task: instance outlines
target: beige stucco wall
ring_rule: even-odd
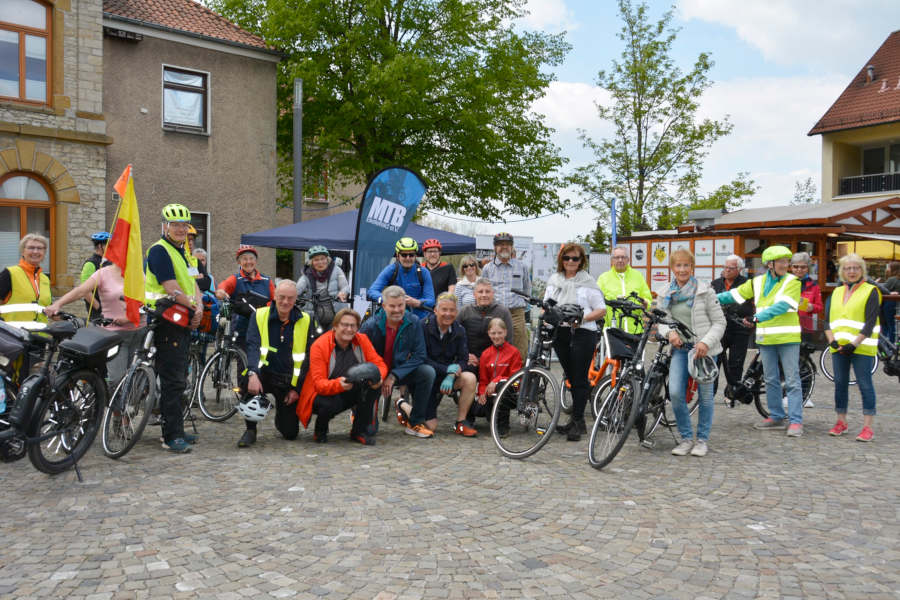
[[[867,147],[900,142],[900,122],[882,125],[822,134],[822,202],[829,202],[840,193],[840,178],[861,174],[861,150]],[[864,194],[868,198],[890,198],[897,195],[896,190],[877,194]],[[861,196],[855,194],[854,199]]]
[[[108,132],[116,141],[108,150],[107,209],[111,219],[116,209],[111,193],[113,183],[129,163],[133,165],[135,185],[141,215],[142,235],[145,248],[160,236],[160,210],[166,203],[179,202],[193,210],[210,213],[210,251],[213,273],[219,281],[235,270],[234,253],[242,234],[275,226],[276,184],[275,136],[276,132],[276,67],[275,63],[146,36],[139,43],[110,38],[104,40],[106,79],[104,106],[109,124]],[[209,73],[211,106],[209,136],[162,130],[162,64]],[[274,274],[274,250],[260,249],[260,270]]]

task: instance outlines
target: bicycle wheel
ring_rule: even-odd
[[[186,418],[197,394],[199,377],[203,366],[199,361],[199,350],[194,343],[192,345],[188,360],[188,368],[185,381],[186,383],[182,398],[183,412]]]
[[[560,401],[561,411],[566,414],[571,414],[573,407],[573,400],[570,387],[567,379],[564,378],[560,385]]]
[[[536,452],[548,442],[554,431],[561,412],[560,395],[556,380],[550,372],[540,367],[532,367],[527,371],[520,371],[513,375],[498,391],[491,413],[491,435],[500,452],[506,457],[519,459],[528,457]],[[520,389],[522,385],[526,386],[521,411],[517,409]]]
[[[612,386],[612,377],[608,375],[603,377],[593,391],[591,401],[591,409],[593,418],[596,419],[600,411],[603,402],[610,391]]]
[[[814,363],[810,357],[806,356],[800,358],[799,371],[802,395],[802,402],[805,403],[812,395],[815,385],[816,372]],[[758,413],[764,418],[768,418],[770,415],[765,397],[765,383],[764,380],[760,383],[759,389],[753,391],[754,402]],[[784,378],[782,373],[781,378],[781,383],[784,384]]]
[[[150,367],[141,365],[119,382],[104,413],[101,429],[101,440],[104,453],[110,458],[117,459],[125,455],[141,437],[155,403],[156,389],[156,375]]]
[[[617,381],[616,385],[607,395],[603,402],[592,428],[589,442],[588,453],[589,462],[595,469],[601,469],[612,461],[624,444],[637,419],[639,410],[638,401],[638,393],[640,389],[640,379],[636,377],[623,377]]]
[[[229,348],[212,355],[204,367],[200,376],[198,403],[202,414],[209,420],[219,422],[225,421],[235,414],[240,398],[238,378],[247,367],[247,359],[242,350],[235,348]]]
[[[823,374],[829,381],[833,382],[834,379],[831,356],[832,354],[828,348],[826,348],[820,353],[819,365]],[[852,386],[857,385],[854,370],[850,368],[848,384]],[[877,370],[879,363],[879,356],[875,355],[871,373],[874,375]]]
[[[666,420],[666,428],[675,423],[674,414],[671,421],[666,419],[665,408],[670,402],[668,396],[668,389],[665,380],[661,379],[657,379],[653,384],[651,388],[646,391],[647,397],[642,400],[642,405],[646,407],[643,417],[639,416],[636,420],[635,428],[639,437],[642,441],[651,436],[663,420]]]
[[[29,445],[28,452],[29,459],[37,470],[50,474],[58,474],[68,469],[85,454],[96,436],[102,417],[102,412],[107,400],[106,384],[94,371],[82,370],[69,374],[52,393],[48,390],[40,399],[36,417],[29,432],[29,437],[47,437]]]

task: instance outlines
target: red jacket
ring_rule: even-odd
[[[802,330],[807,331],[813,331],[817,329],[813,316],[824,316],[824,305],[819,286],[808,277],[801,281],[801,297],[807,299],[809,303],[807,311],[799,310],[798,313],[799,319]]]
[[[479,371],[478,394],[483,395],[489,383],[508,378],[523,367],[520,354],[517,348],[508,342],[504,342],[499,348],[493,344],[484,351],[479,359]]]
[[[308,427],[311,418],[314,400],[317,395],[328,396],[336,395],[345,391],[341,385],[340,378],[329,379],[330,363],[335,347],[334,331],[330,330],[318,338],[311,346],[309,352],[309,369],[302,387],[297,405],[296,412],[304,427]],[[361,351],[363,360],[375,364],[379,369],[382,379],[388,374],[387,366],[375,350],[367,335],[356,333],[351,343]]]

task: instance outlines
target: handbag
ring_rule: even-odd
[[[194,310],[184,306],[168,298],[157,300],[156,305],[157,312],[159,317],[181,327],[189,328],[191,319],[193,316]]]

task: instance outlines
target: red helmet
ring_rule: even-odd
[[[242,254],[247,252],[254,254],[258,259],[258,253],[254,246],[251,245],[241,244],[238,248],[235,255],[236,259]]]
[[[422,248],[423,251],[427,250],[431,248],[436,248],[442,251],[442,245],[440,241],[434,238],[432,238],[424,241]]]

